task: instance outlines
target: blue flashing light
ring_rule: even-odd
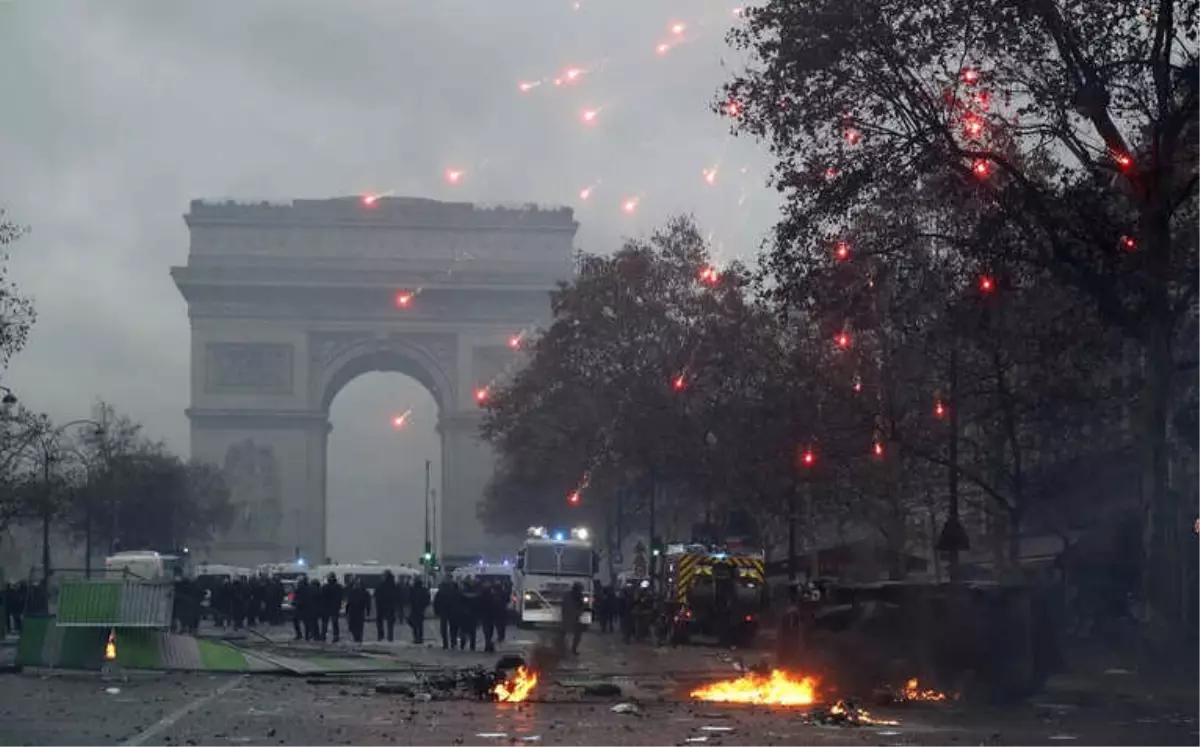
[[[716,558],[717,559],[725,559],[728,557],[726,553],[722,552],[718,553],[713,553],[712,557]]]
[[[561,531],[556,531],[553,536],[553,540],[560,542],[565,540],[565,533]]]
[[[484,559],[480,558],[478,561],[478,565],[480,566],[484,566],[485,564]]]
[[[305,566],[307,561],[303,558],[298,558],[297,560],[297,564],[301,566]]]

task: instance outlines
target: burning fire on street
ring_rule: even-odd
[[[817,679],[810,676],[798,677],[777,669],[766,675],[752,672],[734,679],[715,682],[693,690],[690,694],[692,699],[713,702],[774,706],[810,706],[818,704]],[[829,706],[816,708],[808,716],[812,722],[820,724],[858,726],[895,726],[900,722],[875,717],[850,701],[839,700]],[[937,691],[921,691],[916,680],[906,682],[905,692],[911,692],[913,698],[936,699]]]
[[[511,677],[495,685],[492,689],[492,693],[498,702],[521,702],[527,700],[534,688],[538,682],[538,676],[537,672],[520,665]]]
[[[847,723],[857,725],[892,726],[899,725],[899,721],[880,719],[871,716],[869,712],[844,701],[838,701],[829,707],[826,713],[819,715],[817,720],[832,723]]]
[[[914,678],[908,680],[904,685],[899,695],[899,699],[903,701],[930,701],[934,702],[945,701],[949,699],[945,693],[932,689],[924,689],[920,688],[918,679]]]
[[[811,705],[816,702],[816,679],[811,677],[795,678],[783,671],[777,669],[771,671],[768,677],[752,672],[736,679],[716,682],[692,691],[690,695],[693,699],[716,702],[793,706]]]
[[[117,650],[115,640],[115,630],[110,630],[110,633],[107,639],[104,652],[104,657],[106,661],[115,661],[117,654]]]

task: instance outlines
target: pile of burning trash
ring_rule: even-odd
[[[809,676],[795,676],[778,668],[767,671],[751,671],[739,677],[707,684],[690,692],[691,699],[709,702],[791,707],[813,706],[806,714],[806,719],[817,725],[858,726],[893,726],[900,722],[875,717],[851,700],[839,700],[827,705],[820,702],[817,678]],[[917,679],[911,679],[893,693],[894,702],[927,701],[943,701],[948,699],[945,694],[935,690],[921,688]]]
[[[538,673],[520,664],[511,675],[495,683],[490,692],[497,702],[517,702],[526,701],[538,682]]]

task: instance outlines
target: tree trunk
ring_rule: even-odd
[[[50,532],[51,516],[49,510],[47,509],[43,511],[42,520],[42,565],[43,577],[42,582],[44,587],[48,592],[49,586],[50,566],[51,562],[50,543]]]
[[[1008,511],[1007,518],[1007,537],[1008,541],[1007,556],[1010,571],[1014,580],[1020,578],[1021,559],[1020,536],[1021,514],[1019,508]]]
[[[1173,365],[1168,335],[1170,326],[1159,321],[1151,331],[1146,351],[1142,390],[1141,481],[1140,492],[1142,521],[1142,598],[1147,647],[1145,653],[1155,659],[1170,652],[1174,626],[1180,618],[1177,580],[1181,561],[1177,546],[1178,534],[1172,525],[1178,513],[1175,496],[1170,488],[1167,435],[1170,388]]]

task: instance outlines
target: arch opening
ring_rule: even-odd
[[[333,394],[326,405],[332,425],[326,451],[325,534],[326,555],[337,563],[377,562],[416,565],[424,548],[426,525],[436,545],[438,510],[442,488],[442,440],[437,428],[440,406],[428,385],[406,373],[385,369],[369,370],[347,379]],[[426,494],[426,462],[429,482]]]

